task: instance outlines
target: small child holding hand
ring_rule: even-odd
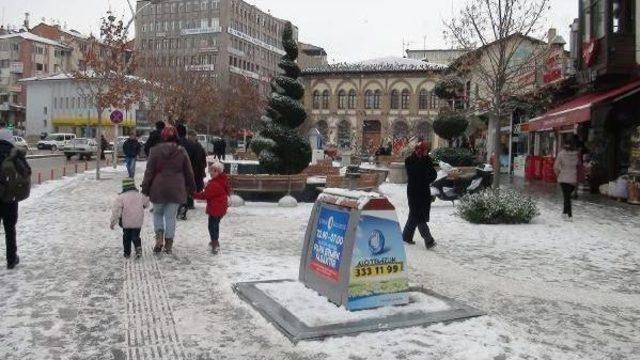
[[[144,210],[149,204],[149,199],[138,191],[135,185],[134,179],[127,178],[122,181],[122,191],[116,199],[113,206],[110,228],[113,230],[119,222],[123,229],[123,235],[124,257],[129,258],[131,254],[131,244],[134,244],[137,259],[142,256],[140,233],[144,220]]]

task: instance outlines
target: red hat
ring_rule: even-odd
[[[427,155],[430,149],[430,144],[427,142],[421,142],[417,144],[415,148],[415,152],[417,155],[422,157]]]
[[[177,139],[177,131],[175,127],[168,125],[162,130],[161,135],[161,137],[164,142],[169,141]]]

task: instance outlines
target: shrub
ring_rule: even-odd
[[[473,154],[469,150],[461,148],[439,148],[434,150],[431,154],[433,159],[436,163],[442,161],[449,164],[454,167],[463,166],[472,166],[477,165]]]
[[[469,123],[463,115],[453,113],[444,113],[439,115],[437,119],[434,121],[433,126],[434,132],[439,136],[444,139],[451,141],[451,140],[460,136],[464,133],[467,128]]]
[[[536,203],[531,197],[522,194],[513,190],[503,190],[497,191],[489,189],[479,193],[467,195],[463,197],[457,207],[457,215],[466,220],[472,223],[479,224],[517,224],[530,223],[532,219],[540,214]]]
[[[437,83],[434,88],[434,92],[439,98],[446,99],[454,99],[464,92],[464,85],[462,81],[457,77],[453,76],[449,76],[442,80]]]

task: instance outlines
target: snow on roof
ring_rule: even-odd
[[[366,73],[379,72],[403,72],[426,71],[436,71],[446,69],[446,66],[419,60],[391,56],[378,58],[352,63],[341,63],[326,65],[319,67],[310,67],[303,70],[304,74],[323,73],[341,73],[362,72]]]
[[[68,46],[56,41],[52,40],[33,34],[29,32],[19,32],[17,33],[13,33],[4,35],[0,35],[0,40],[12,38],[16,37],[20,37],[24,39],[37,42],[60,47],[68,48]]]
[[[21,79],[20,78],[19,82],[42,81],[65,80],[73,79],[74,75],[70,73],[57,73],[59,74],[41,76],[37,76]],[[147,80],[136,76],[128,75],[127,74],[127,78],[134,80],[138,80],[144,83],[148,82]],[[88,71],[87,74],[88,77],[92,77],[95,76],[92,71]]]

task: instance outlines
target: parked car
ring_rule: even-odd
[[[55,151],[64,147],[67,142],[76,138],[76,134],[66,133],[54,133],[47,136],[44,140],[40,140],[37,144],[37,148],[40,150],[44,150],[49,149]]]
[[[28,153],[28,152],[32,151],[31,150],[27,142],[22,137],[18,136],[14,136],[15,146],[19,148]]]
[[[91,159],[92,155],[96,154],[97,150],[97,143],[95,139],[85,138],[77,138],[70,141],[63,147],[63,151],[65,155],[68,160],[72,158],[73,156],[78,155],[80,160],[84,159],[89,160]]]

